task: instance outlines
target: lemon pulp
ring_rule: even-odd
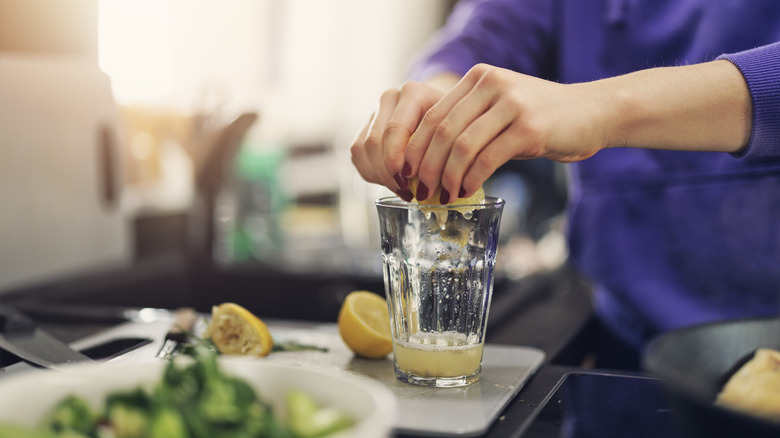
[[[474,211],[473,205],[478,205],[484,203],[485,195],[483,188],[481,186],[475,193],[468,197],[464,198],[458,198],[445,207],[439,203],[442,188],[438,188],[434,194],[425,200],[419,202],[415,197],[412,202],[425,207],[420,207],[425,213],[428,220],[432,213],[435,217],[441,230],[445,230],[446,226],[448,211],[453,210],[458,212],[466,217]],[[414,177],[409,180],[409,190],[415,195],[419,178]],[[465,207],[453,207],[451,206],[463,205]]]
[[[211,321],[204,335],[205,339],[209,337],[222,354],[233,355],[266,356],[271,352],[273,345],[273,339],[266,325],[262,320],[240,305],[233,303],[223,303],[217,306],[213,306]]]

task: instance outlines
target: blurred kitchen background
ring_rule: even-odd
[[[351,139],[368,119],[381,92],[402,82],[411,58],[439,28],[456,2],[447,0],[0,0],[0,293],[64,278],[126,267],[175,255],[218,268],[269,271],[295,275],[317,273],[375,278],[382,276],[374,200],[390,192],[363,182],[348,159]],[[486,193],[508,199],[502,223],[498,276],[519,279],[561,267],[566,257],[561,214],[566,201],[565,175],[558,163],[536,160],[510,163],[486,184]]]

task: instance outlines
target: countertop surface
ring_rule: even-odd
[[[146,306],[172,309],[188,305],[206,313],[213,303],[234,301],[242,304],[263,318],[311,323],[334,323],[340,299],[351,290],[381,288],[381,279],[325,278],[261,273],[192,270],[175,263],[171,265],[140,268],[134,272],[80,279],[52,286],[46,285],[18,293],[1,295],[0,301],[16,305],[31,316],[40,326],[62,340],[70,343],[115,326],[122,320],[123,310]],[[497,283],[490,314],[486,342],[504,352],[514,353],[512,347],[542,352],[544,359],[524,381],[522,387],[501,404],[502,409],[480,437],[519,437],[524,427],[566,373],[583,369],[581,362],[586,354],[584,347],[579,346],[579,338],[590,317],[590,298],[587,286],[579,277],[565,270],[519,281],[504,281]],[[294,312],[287,299],[297,290],[318,309],[307,309],[299,319],[289,317]],[[0,365],[12,364],[15,360],[6,353],[0,359]],[[427,436],[399,430],[397,437]],[[268,295],[263,295],[263,290],[270,290]]]

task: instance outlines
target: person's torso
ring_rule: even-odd
[[[705,321],[762,314],[780,314],[780,168],[780,159],[739,159],[724,153],[678,152],[638,149],[604,150],[587,160],[571,165],[572,208],[570,238],[573,261],[607,290],[603,305],[617,324],[636,324],[633,342],[657,331]],[[654,67],[690,64],[713,60],[720,55],[780,41],[780,2],[773,0],[560,0],[553,39],[558,47],[554,79],[568,83],[588,81]]]

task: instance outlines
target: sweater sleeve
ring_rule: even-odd
[[[553,2],[546,0],[461,0],[456,6],[444,27],[438,32],[421,53],[413,62],[408,77],[414,80],[424,80],[437,73],[446,71],[463,75],[477,63],[484,63],[542,77],[548,76],[552,70],[553,55],[554,51],[552,45]]]
[[[780,42],[736,53],[721,55],[718,59],[726,59],[736,65],[742,73],[747,83],[751,95],[753,112],[753,125],[750,139],[747,146],[734,156],[741,157],[757,158],[766,157],[780,157]]]

